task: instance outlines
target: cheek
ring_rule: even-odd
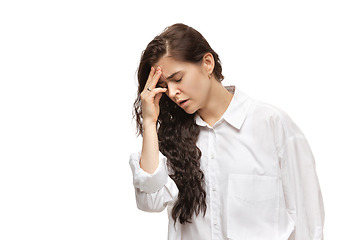
[[[208,82],[207,79],[203,79],[202,76],[200,76],[193,80],[193,81],[190,87],[189,88],[192,94],[198,97],[202,97],[205,92],[207,92],[209,80]]]

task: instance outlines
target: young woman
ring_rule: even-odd
[[[284,111],[274,106],[254,100],[234,86],[224,87],[221,82],[223,80],[222,69],[218,55],[199,32],[188,26],[181,24],[176,24],[167,28],[150,42],[142,54],[138,70],[138,96],[134,104],[134,113],[138,131],[144,138],[141,152],[131,154],[130,163],[133,173],[137,205],[139,209],[150,212],[159,212],[167,208],[169,219],[168,240],[208,240],[212,239],[255,240],[318,240],[323,239],[324,208],[313,156],[304,134]]]

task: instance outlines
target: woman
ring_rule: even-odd
[[[138,96],[134,104],[134,113],[138,131],[143,137],[142,151],[130,155],[130,163],[133,173],[137,205],[139,209],[150,212],[159,212],[167,208],[169,219],[168,239],[205,240],[215,239],[276,240],[288,240],[323,239],[324,212],[321,192],[315,169],[314,158],[304,135],[287,114],[277,107],[254,100],[234,86],[225,87],[220,83],[223,79],[221,63],[217,54],[199,32],[183,24],[176,24],[167,28],[149,43],[142,55],[138,70]]]

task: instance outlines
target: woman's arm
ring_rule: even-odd
[[[293,219],[295,224],[295,230],[289,239],[290,240],[323,240],[324,215],[325,216],[322,196],[319,183],[316,172],[315,161],[312,152],[306,139],[303,135],[302,135],[292,137],[287,140],[285,145],[280,153],[282,179],[285,196],[285,199],[288,211]]]
[[[158,67],[156,72],[154,67],[152,66],[148,79],[140,96],[141,98],[141,103],[143,123],[143,144],[141,153],[133,154],[130,157],[130,163],[133,173],[133,182],[135,189],[137,207],[141,210],[149,212],[159,212],[165,209],[169,202],[171,202],[177,197],[178,189],[174,181],[169,177],[166,165],[166,157],[161,154],[159,150],[157,131],[157,121],[160,111],[159,102],[162,95],[167,89],[165,88],[156,88],[157,83],[162,73],[161,69]]]
[[[150,174],[154,173],[159,163],[159,150],[158,139],[157,134],[156,123],[150,123],[152,122],[148,123],[144,123],[143,126],[143,143],[141,157],[140,162],[140,166],[144,171],[149,173]]]
[[[271,124],[276,147],[278,154],[281,174],[282,184],[287,212],[295,224],[295,228],[288,240],[323,240],[324,216],[325,218],[324,205],[319,182],[316,171],[316,166],[314,157],[308,142],[304,134],[290,116],[279,108],[273,108],[277,111],[271,119]]]
[[[166,88],[156,88],[157,83],[162,73],[160,66],[157,69],[155,73],[155,67],[152,67],[148,79],[146,83],[143,91],[141,94],[142,114],[143,120],[143,144],[141,158],[140,163],[140,167],[145,171],[151,174],[155,171],[159,163],[159,150],[157,132],[157,121],[160,111],[159,106],[159,102],[163,92],[167,90]]]
[[[178,194],[178,189],[174,181],[169,177],[168,172],[166,166],[166,157],[159,153],[158,152],[159,157],[158,161],[159,163],[156,169],[152,175],[144,171],[140,166],[139,162],[141,157],[141,152],[131,154],[130,159],[130,164],[133,174],[133,183],[135,188],[135,192],[137,207],[141,210],[148,212],[159,212],[165,209],[169,202],[173,202],[176,198]]]

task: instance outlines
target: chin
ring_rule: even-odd
[[[196,113],[198,109],[190,108],[186,108],[188,109],[182,109],[188,114],[192,114]]]

